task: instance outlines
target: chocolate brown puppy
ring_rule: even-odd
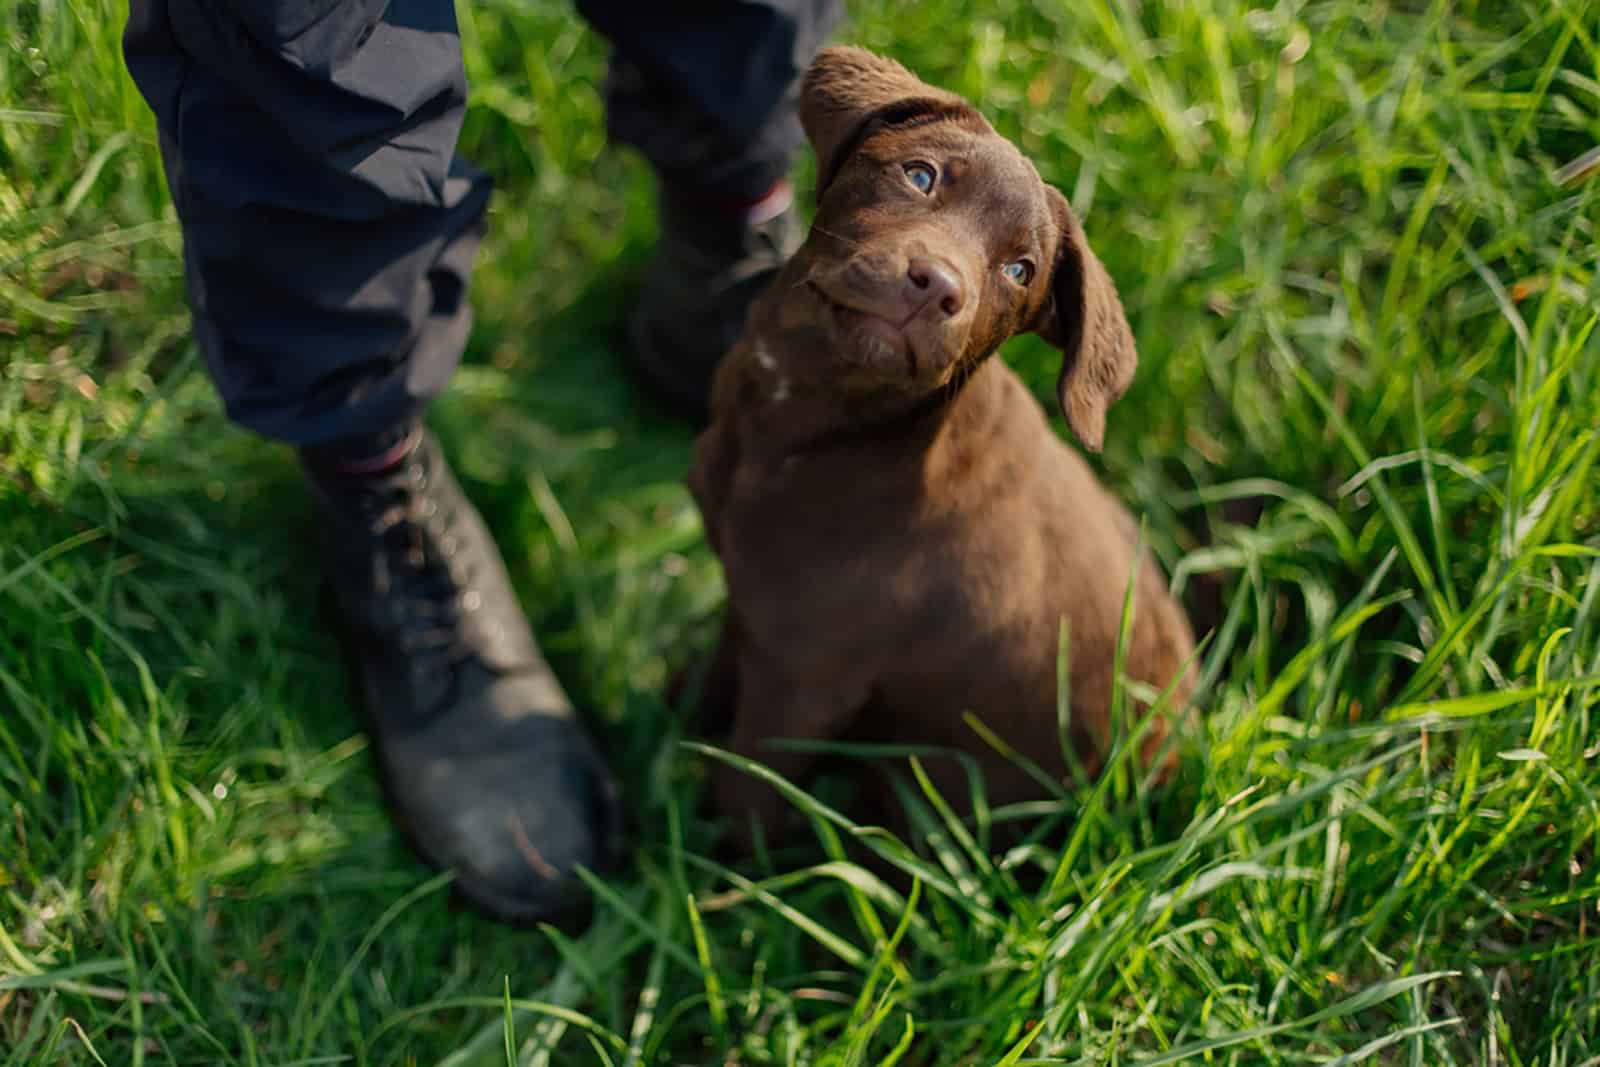
[[[706,690],[709,712],[732,711],[730,748],[792,778],[804,775],[813,757],[766,742],[850,737],[964,749],[978,760],[993,804],[1037,796],[1041,789],[963,722],[967,711],[1051,773],[1066,774],[1056,714],[1058,628],[1070,626],[1071,742],[1088,768],[1098,769],[1110,736],[1113,665],[1125,591],[1134,569],[1137,524],[1050,427],[1039,404],[994,353],[1008,337],[1031,330],[1062,350],[1059,402],[1078,441],[1093,451],[1102,445],[1108,409],[1132,381],[1137,353],[1116,290],[1063,197],[963,99],[923,83],[898,64],[855,47],[822,52],[802,84],[801,119],[818,157],[818,209],[806,243],[757,305],[715,380],[711,423],[698,440],[689,483],[726,574],[729,601],[723,636]],[[1193,685],[1191,629],[1153,560],[1139,566],[1124,674],[1185,705]],[[752,816],[772,831],[783,802],[761,781],[720,765],[715,789],[719,808],[744,829]],[[953,804],[968,794],[958,767],[948,760],[929,768]],[[1154,754],[1166,735],[1166,722],[1153,723],[1142,751]]]

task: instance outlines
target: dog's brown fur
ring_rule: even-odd
[[[752,311],[745,333],[716,376],[711,424],[698,441],[689,483],[727,577],[730,605],[705,700],[734,714],[730,748],[793,778],[809,769],[810,755],[765,745],[771,739],[824,740],[846,736],[968,750],[984,773],[991,804],[1028,798],[1040,788],[963,723],[971,711],[1011,746],[1056,774],[1065,774],[1056,713],[1058,628],[1069,623],[1073,745],[1092,772],[1109,737],[1113,666],[1125,589],[1134,565],[1136,525],[1078,455],[1053,434],[1039,405],[993,352],[1014,333],[1034,331],[1064,350],[1058,397],[1075,436],[1092,451],[1102,445],[1106,411],[1133,378],[1136,350],[1115,289],[1062,196],[964,100],[921,82],[899,65],[859,49],[834,47],[820,54],[804,80],[800,116],[819,158],[818,214],[808,240]],[[1139,566],[1124,673],[1185,705],[1193,685],[1191,628],[1152,560]],[[715,784],[720,809],[746,827],[751,816],[772,831],[780,799],[757,780],[724,766]],[[953,763],[934,776],[953,801],[967,794]],[[1166,723],[1154,723],[1142,748],[1147,757],[1163,745]]]

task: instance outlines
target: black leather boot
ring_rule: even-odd
[[[431,434],[418,428],[395,466],[381,474],[341,475],[308,461],[308,480],[321,528],[324,565],[389,801],[401,827],[425,861],[457,872],[456,891],[496,918],[516,921],[572,918],[588,900],[573,868],[604,869],[614,858],[621,821],[616,787],[539,649],[514,595],[498,550],[476,510],[468,503]]]
[[[697,205],[664,195],[661,202],[661,234],[652,259],[645,269],[639,298],[628,323],[628,350],[636,374],[658,399],[698,424],[705,422],[713,376],[722,358],[740,336],[749,306],[771,281],[804,239],[802,225],[792,201],[771,217],[755,223],[745,214]]]

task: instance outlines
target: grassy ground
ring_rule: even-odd
[[[631,865],[601,886],[595,924],[580,936],[509,931],[459,912],[389,830],[329,636],[318,623],[303,504],[289,456],[227,427],[186,337],[176,227],[162,187],[151,122],[119,65],[120,5],[109,0],[23,0],[0,9],[0,1064],[921,1063],[1600,1064],[1600,707],[1600,340],[1594,336],[1600,182],[1558,181],[1558,168],[1600,142],[1600,4],[1591,0],[1044,2],[860,2],[839,37],[879,47],[981,104],[1071,196],[1127,300],[1143,358],[1137,385],[1114,412],[1103,473],[1147,519],[1156,550],[1201,607],[1207,574],[1221,579],[1202,721],[1185,746],[1180,784],[1146,797],[1117,775],[1021,815],[1038,822],[1025,848],[991,856],[985,825],[950,828],[924,796],[928,830],[906,854],[814,801],[816,841],[733,872],[710,861],[715,829],[698,812],[705,765],[657,694],[671,667],[707,645],[722,591],[680,480],[690,434],[650,413],[619,374],[608,344],[620,291],[651,237],[649,178],[637,160],[605,149],[597,91],[604,50],[562,4],[479,0],[462,12],[475,93],[465,146],[502,179],[477,282],[481,328],[435,423],[500,536],[525,602],[623,774],[635,819]],[[870,846],[921,876],[909,896],[856,864]],[[1043,393],[1053,375],[1047,349],[1020,342],[1007,355]],[[1247,494],[1271,501],[1254,529],[1223,523],[1222,503]]]

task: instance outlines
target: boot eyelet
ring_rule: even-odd
[[[482,605],[482,597],[480,591],[468,589],[462,596],[461,601],[462,608],[468,612],[473,612],[478,610]]]

